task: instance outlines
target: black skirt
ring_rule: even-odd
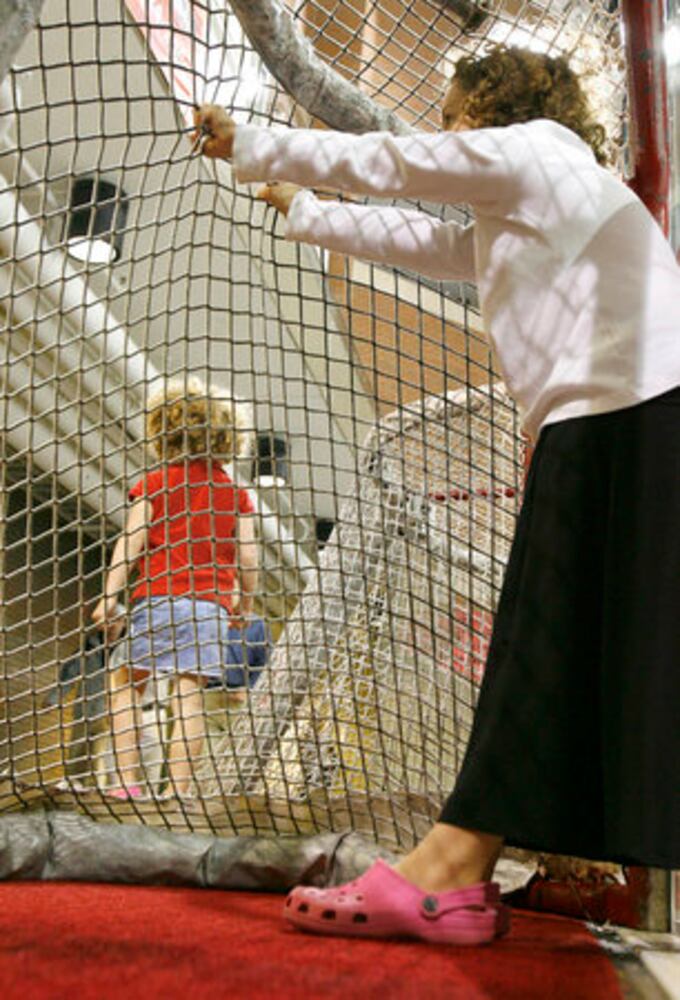
[[[474,726],[462,771],[440,821],[503,836],[508,845],[620,863],[680,868],[680,387],[643,404],[615,412],[564,421],[543,429],[534,454],[497,615]]]

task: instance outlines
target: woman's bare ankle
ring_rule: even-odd
[[[426,865],[409,859],[404,859],[393,866],[395,870],[407,880],[424,892],[439,893],[467,887],[483,881],[477,870],[468,871],[430,863]]]
[[[420,844],[394,866],[399,874],[425,892],[444,892],[466,887],[490,879],[494,866],[502,845],[502,838],[496,836],[437,823]]]

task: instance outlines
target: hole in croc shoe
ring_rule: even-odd
[[[300,903],[298,907],[298,912],[304,913],[308,912],[309,908],[308,904],[306,903]]]
[[[364,924],[368,922],[368,918],[366,914],[362,913],[357,913],[353,915],[352,922],[356,924]]]
[[[336,917],[336,911],[328,909],[330,910],[324,910],[321,915],[322,919],[327,920],[334,920]]]

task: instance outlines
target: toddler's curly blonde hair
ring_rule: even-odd
[[[591,146],[598,162],[604,165],[608,162],[606,130],[593,119],[585,92],[577,75],[563,56],[554,57],[513,46],[495,45],[486,56],[464,56],[457,60],[453,79],[464,96],[462,111],[478,128],[503,126],[543,118],[554,120],[572,130]]]
[[[250,453],[253,435],[250,408],[242,402],[236,400],[224,389],[215,385],[206,385],[196,377],[192,376],[185,379],[170,380],[148,400],[146,423],[147,444],[156,457],[162,461],[176,461],[183,458],[211,457],[224,462]]]

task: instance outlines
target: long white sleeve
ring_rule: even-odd
[[[237,180],[242,182],[280,180],[296,183],[306,187],[325,186],[358,194],[423,198],[447,204],[467,203],[488,206],[513,200],[522,181],[521,163],[527,156],[525,145],[508,129],[473,130],[464,132],[416,133],[411,136],[397,137],[385,132],[357,135],[317,130],[301,130],[239,125],[236,130],[233,158]]]
[[[473,281],[475,277],[474,260],[474,226],[463,227],[454,222],[442,222],[418,211],[384,206],[368,206],[330,201],[321,201],[308,191],[301,191],[295,196],[287,219],[286,238],[318,245],[330,250],[398,267],[403,267],[434,279]]]
[[[632,406],[677,386],[680,367],[678,328],[680,272],[671,248],[647,211],[627,187],[598,165],[590,148],[574,133],[553,121],[538,120],[502,128],[396,137],[384,133],[356,136],[318,131],[271,130],[247,126],[237,127],[234,160],[239,180],[283,180],[386,197],[413,197],[447,204],[468,203],[475,209],[475,225],[466,229],[418,213],[390,207],[318,202],[312,194],[296,195],[289,214],[287,235],[341,252],[407,268],[440,279],[475,280],[485,329],[490,336],[504,380],[519,406],[526,432],[535,439],[544,424]]]

